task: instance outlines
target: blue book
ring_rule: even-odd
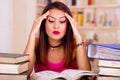
[[[107,60],[111,60],[120,61],[120,44],[107,44],[97,43],[99,44],[95,43],[97,44],[91,43],[87,45],[87,56],[90,58],[102,59]]]

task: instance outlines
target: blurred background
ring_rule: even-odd
[[[34,0],[0,0],[0,52],[10,52],[19,53],[23,53],[23,51],[25,47],[29,33],[32,26],[33,20],[35,19],[36,15],[36,1]]]
[[[34,20],[37,17],[41,14],[41,12],[45,6],[47,4],[51,2],[58,1],[60,1],[64,3],[71,9],[73,16],[74,19],[79,23],[80,23],[80,28],[81,32],[85,38],[89,41],[101,43],[120,43],[120,35],[119,37],[120,31],[120,15],[119,17],[120,9],[120,0],[0,0],[0,52],[6,52],[23,53],[24,49],[26,45],[31,28]],[[86,16],[89,12],[90,14],[90,21],[86,22],[87,17]],[[103,21],[101,23],[97,23],[101,20]],[[103,12],[100,14],[98,13]],[[82,16],[81,14],[82,12]],[[106,17],[107,15],[107,19]],[[81,22],[82,20],[82,24]]]

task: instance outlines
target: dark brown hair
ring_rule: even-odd
[[[39,40],[39,44],[36,50],[36,59],[37,63],[39,63],[45,65],[46,63],[48,50],[49,46],[48,37],[45,30],[45,25],[46,19],[44,19],[41,24],[40,27],[40,31],[39,35],[40,33]],[[68,20],[67,26],[67,30],[65,35],[62,40],[62,44],[64,48],[65,56],[65,65],[69,66],[69,65],[73,58],[73,52],[74,48],[73,33],[72,28],[70,23]],[[44,9],[42,13],[43,14],[47,12],[47,11],[55,8],[63,11],[72,17],[72,15],[70,9],[64,4],[60,2],[55,2],[48,4]]]

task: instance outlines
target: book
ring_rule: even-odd
[[[19,74],[24,72],[28,70],[28,61],[24,62],[16,64],[9,64],[5,63],[7,64],[3,63],[0,63],[0,73],[7,74]]]
[[[27,80],[27,72],[20,74],[1,74],[0,72],[0,80]]]
[[[18,63],[26,61],[28,61],[28,55],[26,54],[12,53],[0,53],[0,63]]]
[[[89,26],[93,25],[94,18],[96,18],[94,16],[95,12],[94,14],[94,9],[90,8],[86,8],[85,10],[84,8],[84,17],[83,21],[84,19],[83,23],[84,21],[83,25],[85,26]]]
[[[120,80],[120,77],[110,76],[105,76],[104,75],[96,77],[99,79],[97,80]]]
[[[83,11],[79,11],[81,12],[78,12],[78,17],[77,15],[78,19],[79,26],[83,26],[83,17],[84,19]]]
[[[77,80],[81,79],[86,78],[89,76],[95,76],[93,80],[96,80],[97,78],[97,73],[92,71],[79,70],[73,69],[69,69],[65,70],[60,73],[54,71],[48,70],[35,73],[34,72],[31,76],[31,80],[60,80],[58,79],[63,80]],[[84,80],[88,80],[90,79],[86,79]]]
[[[98,66],[111,67],[116,68],[120,68],[120,61],[116,61],[108,60],[98,60]]]
[[[97,44],[98,43],[94,44],[96,43],[91,43],[87,45],[87,56],[90,58],[105,59],[103,60],[107,59],[105,60],[111,60],[120,61],[120,57],[118,56],[120,56],[119,52],[120,54],[120,44],[101,44],[103,43],[99,44],[101,43]]]
[[[99,66],[99,73],[97,74],[102,75],[112,76],[116,76],[120,77],[120,68],[109,67]]]
[[[99,27],[103,27],[105,24],[105,16],[106,18],[105,10],[101,9],[97,9],[96,12],[96,25]]]

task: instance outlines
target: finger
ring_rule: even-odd
[[[35,20],[33,25],[33,29],[35,30],[36,33],[38,31],[42,21],[43,21],[43,19],[47,18],[48,14],[49,16],[49,11],[48,11],[36,19]]]
[[[49,16],[49,11],[48,11],[41,16],[43,19],[47,18],[48,14]]]
[[[80,38],[79,26],[75,20],[70,16],[66,13],[65,14],[66,16],[69,21],[70,21],[72,29],[73,29],[74,37],[77,38],[78,38],[78,35]]]
[[[42,15],[35,20],[35,22],[39,25],[41,25],[41,23],[46,17],[47,19],[48,14],[49,16],[49,11],[48,11]],[[38,25],[38,27],[39,27],[39,26]]]
[[[43,19],[47,18],[48,14],[49,16],[49,11],[47,11],[47,12],[37,18],[37,20],[43,20]]]
[[[65,14],[66,16],[70,22],[71,23],[75,22],[76,24],[76,21],[70,16],[66,13]]]
[[[70,16],[66,13],[65,14],[66,16],[70,22],[72,26],[72,27],[79,28],[79,26],[77,22]]]

